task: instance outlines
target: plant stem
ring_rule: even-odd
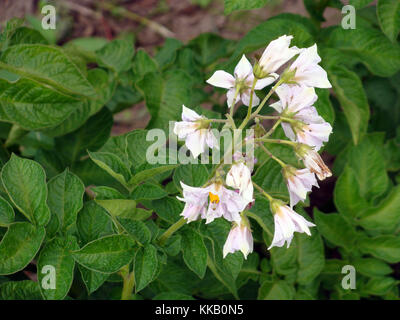
[[[183,226],[185,225],[186,221],[186,219],[182,217],[182,218],[169,227],[160,237],[159,239],[159,243],[160,245],[164,245],[170,236],[178,230]]]
[[[258,190],[266,197],[267,197],[268,200],[271,201],[273,200],[273,197],[266,192],[259,186],[255,183],[253,182],[254,187]]]
[[[132,295],[133,289],[135,285],[134,273],[132,272],[125,277],[123,283],[123,287],[121,296],[121,300],[130,300],[132,299]]]
[[[230,108],[230,112],[229,114],[231,118],[233,118],[235,105],[236,103],[237,96],[239,92],[239,88],[237,86],[235,93],[233,101],[233,103]]]
[[[287,165],[284,162],[275,156],[267,149],[265,147],[263,144],[259,144],[259,145],[263,150],[264,152],[268,154],[268,156],[277,162],[284,168]]]
[[[255,139],[255,141],[260,141],[268,143],[283,144],[291,145],[292,146],[296,146],[297,144],[297,143],[292,141],[279,139],[267,139],[263,137]]]
[[[282,120],[280,119],[278,120],[277,120],[273,126],[262,138],[266,137],[264,138],[266,138],[270,136],[275,130],[278,127]]]
[[[139,15],[128,10],[122,7],[116,6],[110,3],[106,2],[98,2],[99,7],[112,13],[118,14],[125,18],[138,22],[148,27],[158,33],[164,37],[173,37],[174,33],[169,30],[165,27],[157,23]]]
[[[250,100],[248,108],[248,112],[245,119],[244,119],[242,123],[239,127],[239,129],[243,129],[246,125],[250,119],[252,110],[253,97],[254,93],[255,87],[256,84],[258,79],[256,78],[254,78],[251,89],[250,94]]]
[[[283,83],[283,81],[281,78],[271,89],[267,95],[263,100],[256,110],[251,116],[251,118],[253,118],[258,115],[258,114],[267,101],[275,91],[277,87]]]
[[[200,121],[210,122],[211,124],[211,122],[222,123],[226,123],[230,120],[224,119],[205,119]]]

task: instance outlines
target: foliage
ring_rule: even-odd
[[[350,1],[357,9],[357,28],[345,30],[339,26],[320,28],[326,6],[338,7],[338,1],[304,1],[312,19],[292,14],[282,14],[271,18],[257,26],[236,43],[214,34],[203,34],[185,44],[175,39],[167,39],[164,45],[153,57],[141,49],[135,50],[131,41],[123,37],[110,41],[103,39],[75,39],[61,46],[52,44],[38,31],[15,19],[8,21],[0,36],[0,136],[3,141],[0,151],[1,180],[0,195],[0,299],[112,299],[116,298],[155,299],[193,298],[202,299],[357,299],[365,298],[399,299],[400,226],[400,45],[398,41],[400,6],[397,0],[379,0],[376,7],[365,6],[372,1]],[[160,241],[168,228],[179,220],[184,205],[175,198],[181,194],[180,180],[196,186],[202,185],[212,170],[211,164],[149,165],[144,155],[151,142],[146,141],[147,130],[135,130],[119,136],[110,136],[114,114],[143,100],[151,118],[146,129],[159,128],[168,131],[169,121],[179,120],[182,104],[195,107],[208,102],[213,108],[201,111],[218,119],[227,112],[226,102],[221,103],[203,85],[217,64],[231,71],[242,55],[264,47],[272,40],[284,34],[293,35],[293,43],[301,48],[317,43],[324,67],[333,86],[333,90],[319,93],[318,112],[333,125],[333,134],[324,151],[335,158],[333,166],[334,177],[327,184],[334,185],[333,195],[322,185],[324,201],[306,209],[316,224],[311,237],[297,233],[290,247],[267,249],[273,237],[273,218],[267,200],[260,195],[249,213],[257,249],[244,260],[240,251],[222,258],[222,248],[231,225],[220,219],[209,225],[198,222],[185,225],[165,241]],[[261,156],[256,166],[254,177],[265,190],[273,190],[283,199],[287,198],[272,162]],[[357,272],[357,289],[348,292],[341,287],[343,265],[353,265]],[[262,7],[267,1],[226,1],[225,12]],[[41,269],[48,264],[56,267],[57,289],[44,290],[41,284],[46,275]],[[33,266],[35,260],[39,282],[29,280],[17,281],[11,276]],[[277,145],[275,152],[285,159],[288,149]],[[235,120],[243,119],[246,111],[244,107],[236,113]],[[299,203],[298,208],[303,215],[308,215]]]

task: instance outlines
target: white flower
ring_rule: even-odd
[[[332,88],[331,84],[328,79],[326,71],[320,66],[318,64],[321,60],[317,52],[317,45],[315,44],[308,48],[302,50],[298,57],[288,69],[288,73],[294,72],[293,78],[292,76],[289,83],[295,83],[304,85],[312,87],[325,88]]]
[[[218,143],[215,137],[212,133],[210,129],[210,125],[203,120],[208,120],[204,117],[199,115],[194,111],[188,108],[183,105],[182,114],[182,121],[175,123],[174,129],[174,133],[181,139],[185,139],[186,146],[191,152],[194,158],[197,158],[205,149],[207,144],[211,148],[219,148]]]
[[[282,84],[275,90],[280,100],[270,106],[279,112],[287,114],[296,113],[305,108],[311,107],[318,98],[313,87],[297,86]]]
[[[206,220],[206,224],[210,223],[216,218],[223,217],[229,221],[235,221],[237,222],[241,220],[240,214],[245,208],[247,206],[248,202],[243,199],[237,192],[228,189],[223,186],[222,183],[214,183],[208,187],[209,193],[210,204],[207,211],[205,215]]]
[[[249,253],[253,252],[253,239],[250,227],[247,218],[242,218],[242,220],[237,223],[235,223],[230,231],[226,241],[223,248],[223,257],[225,258],[228,253],[233,253],[237,251],[241,251],[246,259]]]
[[[233,164],[226,177],[226,184],[231,187],[239,190],[239,194],[243,199],[249,203],[253,201],[253,186],[251,178],[251,172],[250,168],[246,164],[242,156],[238,161]]]
[[[315,226],[314,224],[306,220],[305,218],[298,214],[282,202],[278,200],[273,200],[271,203],[271,210],[274,215],[275,229],[274,236],[271,244],[268,250],[275,246],[278,247],[282,247],[287,241],[287,247],[289,247],[293,237],[294,232],[305,233],[311,237],[311,234],[309,228]]]
[[[293,208],[293,206],[297,204],[300,200],[302,201],[306,200],[307,192],[311,191],[313,185],[319,187],[316,179],[314,173],[311,173],[309,169],[297,169],[288,165],[283,169],[283,174],[286,180],[289,193],[290,197],[290,207]]]
[[[237,193],[224,187],[221,183],[214,183],[204,188],[187,186],[182,181],[181,184],[183,191],[183,198],[177,197],[181,201],[185,202],[185,206],[181,216],[185,217],[188,223],[196,220],[200,217],[206,219],[206,223],[210,223],[216,218],[222,217],[229,221],[240,221],[240,212],[243,211],[248,203]]]
[[[254,79],[252,66],[245,56],[244,54],[235,68],[234,72],[234,76],[222,70],[216,71],[206,82],[214,86],[228,89],[227,96],[227,103],[229,108],[241,99],[244,105],[248,106],[250,102],[250,96],[252,84]],[[255,86],[255,90],[260,90],[273,82],[277,79],[277,75],[272,75],[271,77],[259,80],[257,82]],[[254,92],[252,104],[253,107],[258,105],[260,101]],[[236,99],[234,98],[236,93]]]
[[[330,170],[326,165],[319,154],[311,147],[307,145],[303,144],[299,144],[299,146],[295,148],[297,156],[302,160],[304,164],[311,172],[316,174],[319,180],[323,180],[326,178],[331,176],[332,174]]]
[[[200,217],[205,218],[207,210],[207,206],[208,202],[209,192],[208,188],[191,187],[187,185],[180,181],[181,186],[183,190],[183,198],[176,197],[181,201],[185,202],[185,206],[181,215],[186,219],[188,223],[195,221]]]
[[[289,48],[293,36],[283,35],[277,39],[270,42],[264,51],[258,63],[259,70],[256,71],[256,77],[259,73],[259,78],[264,78],[264,76],[271,75],[277,78],[277,76],[274,72],[276,71],[284,64],[301,51],[297,47],[293,47]]]
[[[332,132],[332,128],[330,124],[324,121],[324,119],[318,115],[317,111],[313,105],[317,98],[314,88],[302,86],[282,85],[276,91],[280,99],[279,101],[271,105],[277,111],[284,117],[290,118],[295,121],[289,122],[282,122],[282,127],[287,137],[293,141],[301,142],[313,147],[317,151],[322,147],[323,143],[329,140],[329,136]]]

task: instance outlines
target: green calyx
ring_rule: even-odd
[[[281,76],[282,83],[292,84],[296,84],[296,80],[295,82],[294,79],[296,72],[296,67],[294,70],[290,70],[288,67],[283,73]]]
[[[297,169],[294,167],[289,165],[285,165],[287,166],[283,167],[282,172],[283,175],[286,180],[287,180],[293,176],[297,174],[296,173]]]
[[[270,209],[273,214],[276,214],[279,210],[280,207],[286,205],[286,203],[281,200],[277,199],[274,198],[274,199],[270,201]]]

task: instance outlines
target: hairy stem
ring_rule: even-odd
[[[164,245],[169,238],[171,236],[178,230],[183,226],[185,225],[186,221],[186,219],[182,217],[182,218],[169,227],[160,237],[159,239],[159,243],[160,245]]]
[[[132,296],[133,289],[135,285],[134,273],[133,272],[129,272],[129,265],[126,265],[121,269],[119,273],[123,279],[123,286],[121,296],[121,300],[131,300]]]
[[[277,162],[284,168],[287,165],[284,162],[275,156],[267,149],[266,149],[264,145],[260,143],[259,145],[264,152],[271,158]]]
[[[274,198],[262,189],[264,188],[262,188],[255,183],[253,182],[254,187],[258,190],[270,201],[274,200],[272,199]]]

